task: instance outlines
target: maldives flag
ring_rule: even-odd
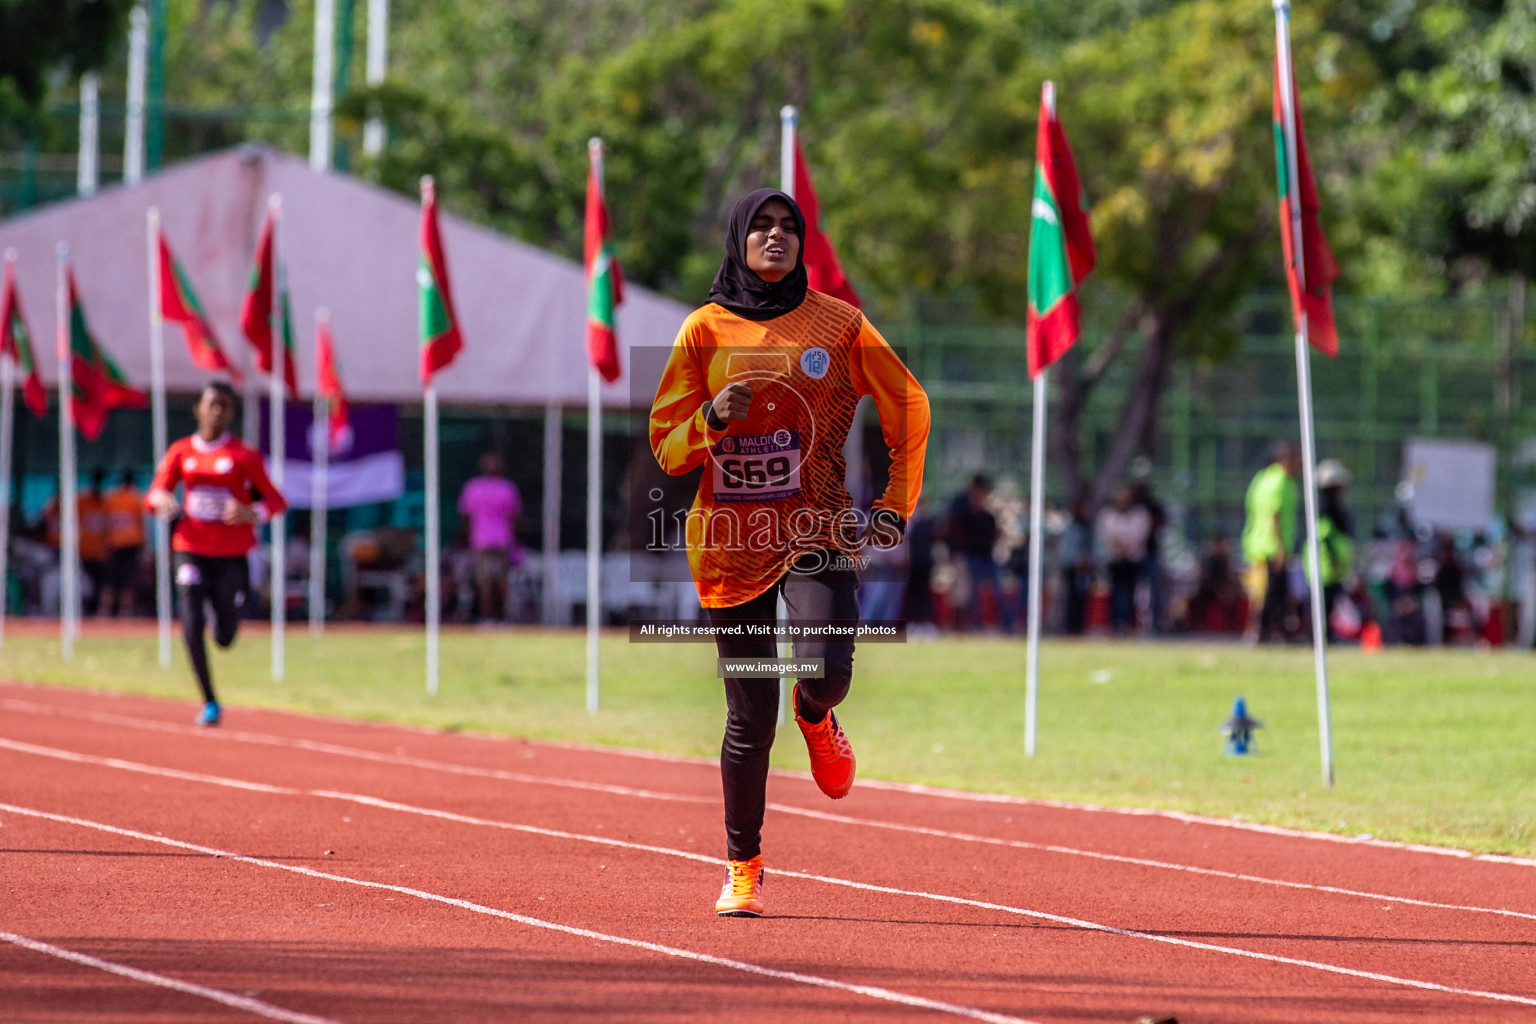
[[[160,232],[158,236],[158,250],[161,314],[164,321],[181,325],[193,364],[205,370],[226,372],[237,384],[242,378],[240,372],[226,357],[208,321],[189,279],[172,253],[164,234]]]
[[[1295,92],[1292,69],[1283,67],[1281,55],[1277,54],[1273,110],[1273,127],[1276,149],[1280,226],[1294,321],[1298,330],[1305,316],[1310,344],[1331,357],[1338,355],[1338,339],[1331,299],[1331,285],[1339,275],[1338,266],[1319,222],[1320,203],[1308,156],[1299,97]],[[1305,287],[1299,279],[1292,205],[1293,191],[1289,170],[1288,149],[1285,127],[1283,90],[1288,82],[1291,88],[1296,136],[1294,140],[1299,188],[1302,253]]]
[[[0,287],[0,358],[11,357],[23,375],[23,398],[33,415],[41,418],[47,413],[47,396],[38,369],[29,331],[23,317],[15,276],[15,257],[9,252],[5,262],[3,283]]]
[[[281,322],[285,384],[289,398],[298,398],[292,312],[285,277],[277,266],[274,242],[277,209],[269,207],[258,241],[246,293],[242,302],[240,321],[242,331],[255,350],[258,368],[270,376],[273,372],[273,281],[276,274],[280,290]]]
[[[434,373],[450,365],[464,345],[452,299],[444,251],[440,239],[434,183],[432,177],[424,177],[421,182],[422,216],[420,231],[421,258],[417,276],[419,287],[420,364],[423,387],[430,386]]]
[[[1043,88],[1037,135],[1035,192],[1033,197],[1028,276],[1028,315],[1027,336],[1028,370],[1033,379],[1074,345],[1079,338],[1081,313],[1076,289],[1097,262],[1089,225],[1086,202],[1068,141],[1055,109],[1054,85],[1048,81]]]
[[[317,393],[327,401],[329,413],[329,437],[332,448],[337,447],[348,424],[349,416],[348,402],[340,381],[338,367],[334,351],[329,316],[325,315],[319,318],[317,326]]]
[[[590,158],[586,197],[584,258],[588,296],[587,307],[587,347],[590,364],[610,383],[618,379],[621,373],[616,332],[615,310],[623,302],[623,280],[621,268],[616,258],[598,167],[599,154],[593,153]]]
[[[74,416],[77,427],[86,438],[94,440],[100,436],[110,411],[117,408],[138,409],[148,406],[147,396],[129,384],[125,375],[92,335],[77,290],[73,269],[69,267],[66,271],[67,300],[69,308],[68,343],[71,354],[72,398]]]
[[[842,270],[834,248],[819,226],[819,203],[797,134],[794,140],[794,197],[805,219],[805,236],[802,240],[802,261],[807,272],[809,287],[847,302],[857,307],[861,305],[859,297]]]

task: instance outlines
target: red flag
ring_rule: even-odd
[[[1340,276],[1338,267],[1319,221],[1320,203],[1308,156],[1299,97],[1294,88],[1294,76],[1285,74],[1277,53],[1273,110],[1279,190],[1279,213],[1286,270],[1295,323],[1299,326],[1305,316],[1310,344],[1331,357],[1338,355],[1338,338],[1331,298],[1331,284]],[[1298,278],[1298,265],[1293,234],[1292,197],[1285,129],[1282,77],[1292,83],[1292,107],[1294,114],[1297,169],[1305,287]]]
[[[71,353],[72,401],[76,426],[85,437],[94,440],[100,436],[110,411],[117,408],[138,409],[148,406],[147,396],[129,384],[125,375],[92,335],[77,290],[73,269],[66,270],[68,323],[62,327],[68,336],[60,341],[67,344]]]
[[[1035,377],[1068,350],[1079,340],[1081,311],[1076,289],[1097,263],[1082,186],[1063,126],[1055,109],[1053,84],[1047,82],[1043,89],[1037,130],[1036,181],[1033,201],[1028,280],[1027,356],[1030,376]]]
[[[587,347],[590,364],[610,383],[618,379],[621,373],[616,330],[616,308],[623,302],[623,276],[615,251],[596,156],[589,159],[585,217],[584,259],[587,287]]]
[[[340,381],[338,367],[334,352],[329,317],[325,315],[319,318],[317,326],[317,393],[327,400],[329,409],[329,436],[332,447],[337,446],[348,424],[349,414],[348,402]]]
[[[258,241],[246,293],[242,302],[240,321],[242,331],[255,350],[258,368],[269,375],[273,372],[273,278],[278,272],[273,242],[277,213],[270,205]],[[284,380],[290,398],[298,395],[291,312],[286,282],[281,282],[281,332],[284,351]]]
[[[158,232],[158,251],[162,320],[181,325],[193,364],[205,370],[226,372],[236,384],[242,380],[240,372],[227,358],[208,321],[190,281],[173,255],[163,232]]]
[[[420,264],[418,270],[420,342],[420,364],[423,387],[429,386],[433,375],[451,364],[464,345],[452,297],[445,257],[439,231],[434,181],[429,176],[421,182],[422,214],[420,229]]]
[[[47,395],[40,376],[31,336],[23,317],[15,277],[15,259],[12,253],[6,255],[3,283],[0,287],[0,358],[11,357],[23,375],[23,398],[31,412],[40,419],[47,413]]]
[[[819,228],[819,203],[797,134],[794,140],[794,197],[805,219],[805,237],[802,241],[802,261],[807,273],[809,287],[859,307],[861,303],[858,295],[844,274],[831,242]]]

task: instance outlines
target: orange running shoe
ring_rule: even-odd
[[[831,711],[818,723],[809,723],[800,716],[798,708],[798,683],[791,694],[795,719],[806,740],[813,778],[824,794],[833,799],[841,799],[850,791],[855,778],[856,760],[847,737]]]
[[[717,916],[725,917],[761,917],[764,910],[762,892],[764,872],[761,854],[745,861],[728,860],[725,879],[716,907]]]

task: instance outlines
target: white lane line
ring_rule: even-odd
[[[453,774],[529,784],[538,784],[625,796],[682,802],[717,804],[717,798],[669,793],[587,781],[562,779],[535,774],[470,766],[290,737],[244,731],[221,729],[217,731],[107,713],[79,711],[7,699],[0,699],[0,707],[36,714],[64,717],[199,738],[232,741],[300,750],[396,766],[413,767]]]
[[[748,974],[864,996],[876,1000],[998,1024],[1035,1024],[1025,1019],[894,991],[883,987],[842,982],[829,978],[781,969],[557,923],[419,889],[363,879],[258,858],[97,822],[0,802],[0,809],[15,814],[77,826],[256,866],[359,887],[392,892],[549,931],[735,970]]]
[[[936,837],[966,842],[1080,857],[1097,860],[1292,889],[1304,890],[1433,909],[1494,915],[1536,921],[1536,913],[1470,905],[1444,903],[1320,884],[1291,881],[1222,870],[1021,840],[1013,840],[873,819],[859,818],[768,802],[767,808],[778,812],[834,822]]]
[[[1436,983],[1365,971],[1323,962],[1294,958],[1113,926],[1026,908],[918,890],[910,890],[775,867],[773,874],[852,889],[928,900],[1011,914],[1088,930],[1246,958],[1306,968],[1419,989],[1536,1006],[1536,999],[1510,994],[1445,986]],[[291,790],[282,795],[321,797],[471,825],[656,854],[716,865],[722,863],[718,859],[694,852],[517,823],[500,821],[396,802],[374,797],[323,790]],[[158,767],[119,761],[111,767],[156,775],[169,774]],[[90,762],[107,760],[75,754],[69,760]],[[202,775],[196,781],[220,785],[219,777]],[[181,778],[185,773],[177,773],[170,777]]]
[[[860,788],[960,801],[1167,820],[1282,837],[1450,857],[1474,862],[1536,868],[1536,859],[1340,834],[1304,830],[1157,808],[1114,807],[986,793],[874,779],[859,779]],[[389,756],[365,750],[252,732],[222,731],[217,738],[212,732],[157,720],[73,709],[11,698],[0,698],[0,707],[28,713],[59,716],[180,734],[286,746],[389,763]],[[711,760],[622,747],[607,747],[556,741],[529,742],[533,746],[710,768],[717,764]],[[276,711],[270,712],[301,721],[320,721],[435,737],[442,735],[436,729],[393,723],[380,723]],[[469,775],[478,771],[406,757],[399,762]],[[507,773],[487,776],[557,785],[573,780],[551,781],[546,777]],[[506,744],[509,737],[463,733],[463,738]],[[775,776],[809,780],[809,772],[772,769]],[[599,790],[600,783],[585,783],[571,787]],[[704,798],[674,796],[665,798],[692,801]],[[9,684],[51,689],[41,684],[13,683]]]
[[[10,932],[0,931],[0,940],[11,944],[78,964],[121,976],[149,985],[172,990],[209,1000],[268,1019],[296,1024],[337,1024],[335,1020],[290,1011],[259,1000],[225,991],[191,983],[66,949]]]
[[[1171,862],[1125,856],[1065,846],[999,838],[876,819],[854,817],[778,803],[768,803],[769,811],[819,820],[995,846],[1064,855],[1257,884],[1457,912],[1478,913],[1536,921],[1536,914],[1500,908],[1439,902],[1316,883],[1299,882]],[[465,765],[257,733],[231,731],[222,734],[225,739],[262,745],[290,748],[396,766],[412,767],[458,775],[594,792],[627,797],[672,802],[717,804],[717,798],[675,793]],[[137,728],[208,737],[209,730],[99,713],[86,712],[67,715]],[[44,715],[52,712],[46,705],[36,705]],[[0,699],[0,706],[21,702]]]

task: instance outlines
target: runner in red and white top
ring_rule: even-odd
[[[218,725],[221,713],[211,683],[204,636],[207,603],[214,608],[214,641],[223,649],[234,642],[249,583],[246,556],[256,543],[255,526],[286,510],[287,502],[268,476],[261,454],[245,445],[229,433],[239,402],[231,386],[217,381],[205,387],[194,410],[199,431],[170,445],[159,466],[145,501],[150,511],[172,519],[172,546],[180,614],[190,659],[205,702],[198,721],[205,725]],[[176,496],[178,485],[183,493],[179,501]]]

